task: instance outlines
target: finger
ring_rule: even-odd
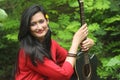
[[[86,44],[90,42],[86,39],[86,40],[83,41],[82,44]]]
[[[87,23],[86,23],[82,25],[82,27],[85,26],[87,26]]]
[[[82,42],[81,46],[88,46],[89,45],[89,41],[86,40]]]
[[[87,28],[87,24],[85,23],[86,24],[82,25],[80,29],[82,29],[82,30],[86,28]]]
[[[89,44],[85,44],[80,47],[86,48],[90,48],[92,46]]]
[[[85,48],[80,51],[88,51],[89,49],[90,48]]]

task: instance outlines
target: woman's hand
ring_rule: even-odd
[[[87,24],[85,24],[74,34],[72,44],[76,46],[79,46],[82,42],[87,36],[88,35],[88,31]]]
[[[94,45],[94,41],[92,39],[88,38],[82,42],[80,46],[82,50],[83,51],[87,51]]]
[[[70,53],[74,55],[78,53],[77,52],[79,46],[82,42],[87,36],[88,35],[88,31],[87,24],[85,24],[79,29],[78,30],[75,34],[74,34],[72,42],[72,44],[68,53]],[[67,57],[65,61],[67,61],[74,67],[76,61],[76,57],[72,57],[68,56]]]

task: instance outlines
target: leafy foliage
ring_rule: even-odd
[[[108,57],[110,58],[104,59],[106,58],[101,58],[102,64],[103,67],[99,67],[98,72],[99,70],[99,73],[103,79],[104,78],[106,80],[106,79],[110,79],[106,76],[111,76],[111,79],[120,79],[120,75],[119,70],[120,72],[119,68],[120,64],[120,55],[119,55],[117,56],[116,56],[112,58]],[[103,70],[104,70],[104,71],[103,72]],[[109,73],[108,74],[108,72],[109,72]]]

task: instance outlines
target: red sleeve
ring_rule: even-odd
[[[52,42],[54,45],[53,47],[52,45],[52,50],[51,50],[52,52],[53,48],[56,48],[56,61],[59,66],[63,66],[62,65],[64,62],[66,58],[67,54],[68,51],[66,50],[57,43],[56,41],[52,40]]]
[[[29,60],[28,67],[37,72],[49,78],[53,78],[52,79],[54,78],[54,80],[59,80],[57,79],[62,80],[64,80],[62,79],[68,80],[71,76],[73,72],[73,69],[70,63],[68,62],[64,62],[62,66],[61,67],[59,66],[51,60],[47,59],[49,58],[44,58],[44,63],[39,63],[41,62],[37,61],[37,66],[33,66]]]
[[[44,63],[39,63],[41,62],[37,61],[37,65],[38,63],[37,67],[32,65],[30,61],[27,62],[29,62],[28,66],[32,69],[41,74],[47,77],[52,78],[56,78],[54,80],[60,79],[58,80],[62,79],[61,80],[65,79],[66,80],[70,78],[74,71],[73,68],[70,63],[65,61],[67,53],[67,51],[58,44],[56,44],[58,43],[52,40],[52,48],[51,49],[53,53],[57,53],[55,54],[56,56],[55,55],[56,58],[56,62],[47,58],[44,58]]]
[[[55,42],[52,43],[54,43],[52,50],[57,54],[54,54],[56,58],[56,62],[53,60],[47,59],[49,58],[44,57],[44,63],[42,63],[39,61],[37,61],[37,66],[34,66],[31,61],[29,56],[27,54],[25,57],[25,53],[23,49],[20,50],[19,61],[20,61],[19,65],[20,63],[19,67],[24,70],[24,74],[26,70],[26,72],[27,72],[31,70],[32,71],[36,72],[36,74],[38,74],[42,75],[46,77],[48,77],[48,79],[55,80],[69,80],[72,75],[74,71],[72,65],[68,62],[64,61],[66,57],[67,51],[61,47]]]

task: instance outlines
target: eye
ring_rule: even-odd
[[[44,23],[44,21],[46,20],[43,19],[39,20],[40,25],[42,23]]]
[[[29,26],[35,26],[37,24],[34,22],[29,24],[31,25]]]

